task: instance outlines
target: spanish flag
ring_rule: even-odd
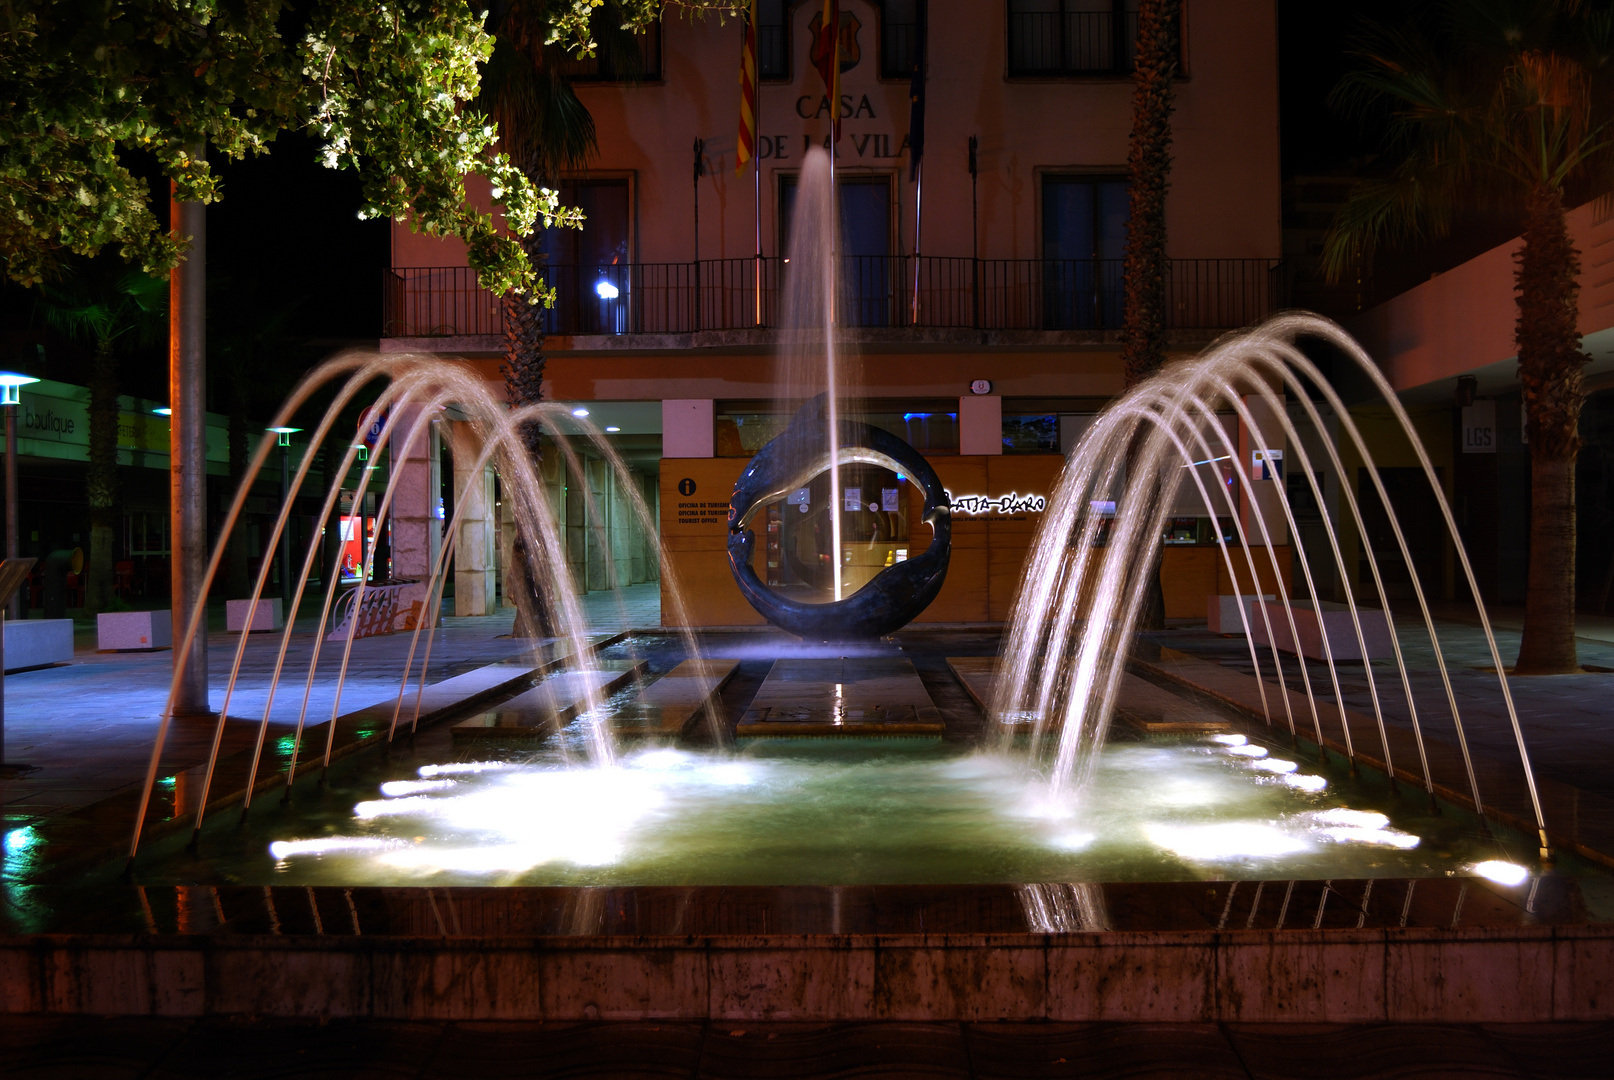
[[[819,35],[817,54],[817,66],[824,83],[832,117],[833,141],[838,142],[841,135],[840,100],[840,35],[839,0],[825,0]]]
[[[757,34],[758,0],[750,0],[749,17],[746,28],[739,77],[741,92],[736,172],[741,172],[754,155],[757,142]]]

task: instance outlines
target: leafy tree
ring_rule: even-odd
[[[103,260],[75,267],[62,279],[44,287],[40,305],[48,325],[65,335],[83,342],[93,350],[89,411],[89,464],[86,480],[86,497],[90,514],[90,554],[85,596],[87,612],[103,611],[113,597],[118,496],[117,456],[119,409],[116,349],[121,345],[154,343],[166,328],[167,284],[137,270],[115,268]]]
[[[479,18],[463,0],[320,0],[296,13],[284,0],[9,0],[0,23],[0,88],[9,107],[0,112],[0,248],[9,278],[36,285],[63,250],[90,256],[109,246],[149,273],[162,274],[182,258],[187,238],[163,231],[150,207],[151,191],[130,165],[137,155],[149,155],[182,200],[213,202],[221,189],[198,145],[233,159],[264,150],[280,130],[307,127],[322,140],[322,158],[329,167],[358,169],[363,176],[363,217],[407,218],[419,231],[461,237],[484,284],[499,291],[534,288],[534,277],[515,236],[525,235],[543,207],[524,173],[491,148],[497,132],[485,116],[464,106],[477,94],[479,69],[494,47]],[[594,48],[589,19],[599,0],[554,0],[544,7],[547,41],[588,55]],[[489,177],[508,232],[467,202],[464,177],[473,172]],[[659,7],[657,0],[623,0],[625,21],[647,22]]]
[[[1339,105],[1382,128],[1386,165],[1379,176],[1357,182],[1325,240],[1324,268],[1336,278],[1359,249],[1382,241],[1405,242],[1447,233],[1457,210],[1478,204],[1514,207],[1523,218],[1523,242],[1515,257],[1519,375],[1527,416],[1532,479],[1530,549],[1525,623],[1516,670],[1523,675],[1578,671],[1574,631],[1575,583],[1575,460],[1580,448],[1579,419],[1585,395],[1577,323],[1579,254],[1571,242],[1565,219],[1566,199],[1608,194],[1614,186],[1614,9],[1573,0],[1449,0],[1400,26],[1369,25],[1354,52],[1361,63],[1334,91]]]

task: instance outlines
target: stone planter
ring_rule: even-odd
[[[226,602],[226,631],[231,632],[260,632],[277,630],[283,627],[282,601],[280,597],[259,599],[255,605],[250,599],[230,600]]]
[[[7,620],[4,624],[4,668],[6,672],[70,662],[74,652],[72,619],[37,619],[33,620]]]
[[[1265,601],[1276,599],[1274,594],[1262,594],[1258,597],[1249,593],[1239,597],[1228,595],[1212,595],[1208,597],[1207,623],[1211,633],[1226,635],[1239,635],[1245,633],[1245,625],[1240,621],[1237,601],[1242,601],[1246,617],[1252,627],[1258,617],[1252,609],[1257,599]]]
[[[1292,637],[1283,604],[1279,602],[1263,602],[1277,649],[1324,661],[1323,636],[1326,632],[1328,646],[1334,660],[1363,661],[1363,657],[1349,609],[1346,605],[1324,601],[1320,611],[1313,610],[1309,601],[1290,601],[1299,638],[1298,649]],[[1393,657],[1393,647],[1383,611],[1378,609],[1359,609],[1359,617],[1368,660]],[[1258,645],[1270,645],[1265,624],[1258,611],[1252,619],[1252,635]]]
[[[98,615],[98,627],[97,648],[102,651],[152,650],[172,647],[172,616],[169,610],[102,613]]]

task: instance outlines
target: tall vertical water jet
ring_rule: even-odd
[[[856,360],[846,354],[838,338],[836,317],[841,277],[838,256],[840,231],[832,157],[819,147],[808,152],[796,183],[790,221],[781,306],[783,323],[774,390],[779,413],[788,418],[802,403],[822,393],[825,397],[825,434],[830,453],[828,522],[831,601],[843,600],[843,493],[839,468],[842,420],[855,412],[854,402],[860,395]]]

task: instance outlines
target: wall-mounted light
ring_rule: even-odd
[[[579,406],[571,410],[571,415],[578,418],[585,418],[590,415],[590,411],[587,408]]]
[[[277,435],[277,445],[283,447],[290,447],[290,434],[302,431],[303,429],[296,427],[285,427],[271,427],[266,430]]]
[[[13,406],[20,403],[20,387],[39,382],[37,378],[14,372],[0,372],[0,406]]]
[[[1467,407],[1474,404],[1477,396],[1478,382],[1476,375],[1466,374],[1458,377],[1455,398],[1458,407]]]
[[[595,291],[602,300],[613,300],[619,297],[619,289],[608,280],[602,279],[597,282]]]

